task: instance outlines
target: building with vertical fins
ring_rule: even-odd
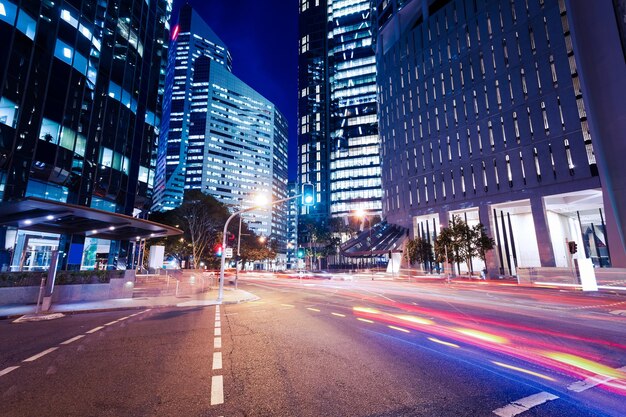
[[[179,23],[175,28],[171,50],[176,59],[170,64],[168,77],[172,82],[172,93],[161,137],[158,156],[154,209],[162,211],[172,209],[181,204],[185,189],[198,189],[217,198],[234,210],[245,209],[253,206],[255,194],[271,195],[274,201],[287,197],[287,159],[288,127],[286,119],[274,105],[232,73],[231,57],[226,46],[188,4],[181,9]],[[270,209],[261,209],[245,213],[244,218],[255,233],[276,239],[282,252],[285,248],[287,233],[287,205],[279,205]]]
[[[596,268],[623,266],[624,249],[614,210],[625,199],[606,186],[623,187],[623,175],[615,176],[618,169],[614,155],[623,155],[624,146],[619,133],[604,116],[603,107],[615,109],[608,115],[626,107],[623,76],[624,62],[617,17],[618,2],[607,2],[589,15],[580,1],[509,0],[383,1],[375,1],[378,94],[383,188],[383,212],[388,222],[410,228],[412,236],[432,241],[455,214],[471,224],[482,222],[496,241],[496,249],[490,252],[488,264],[491,274],[520,275],[532,268],[545,267],[566,270],[573,264],[568,242],[577,242],[578,250],[574,258],[590,258]],[[602,61],[615,63],[598,73],[592,67]],[[605,77],[614,81],[611,88],[599,79]],[[600,54],[592,65],[594,52]],[[617,125],[624,126],[622,116]],[[473,269],[482,269],[482,262]]]
[[[316,185],[317,201],[313,208],[301,207],[302,220],[326,221],[329,217],[343,217],[351,215],[356,209],[362,209],[373,215],[380,215],[382,191],[381,187],[376,99],[376,67],[373,45],[372,18],[370,0],[303,0],[300,5],[299,96],[298,156],[299,166],[298,176],[300,183],[310,182]]]
[[[98,261],[103,268],[125,267],[131,236],[101,239],[103,225],[109,230],[113,225],[77,217],[82,208],[95,209],[110,213],[141,216],[150,210],[157,140],[160,128],[164,81],[171,0],[63,0],[51,2],[0,0],[0,38],[4,41],[0,54],[0,207],[4,210],[13,203],[27,198],[44,200],[39,208],[29,212],[32,217],[23,218],[24,212],[2,217],[0,232],[0,267],[4,270],[35,270],[49,267],[51,251],[62,252],[58,267],[65,269],[93,269]],[[56,207],[47,213],[44,207]],[[67,233],[53,233],[56,229]]]

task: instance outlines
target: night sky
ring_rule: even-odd
[[[229,48],[233,59],[233,73],[243,81],[276,105],[289,121],[289,180],[295,180],[297,171],[297,93],[298,1],[292,0],[187,0],[203,19],[226,44]],[[178,17],[178,9],[186,0],[175,0],[172,15],[172,28]]]

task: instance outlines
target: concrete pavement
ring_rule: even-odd
[[[53,303],[47,313],[39,315],[42,319],[51,314],[102,311],[121,309],[131,309],[163,307],[183,307],[206,306],[220,304],[217,300],[217,290],[211,290],[203,293],[183,296],[166,296],[114,299],[57,304]],[[6,305],[0,306],[0,319],[24,316],[35,316],[36,305]],[[260,299],[253,294],[243,290],[225,287],[222,304],[234,304]]]

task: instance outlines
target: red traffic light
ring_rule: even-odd
[[[215,244],[214,250],[215,256],[220,257],[222,256],[223,252],[223,248],[221,244],[217,244],[216,246]]]

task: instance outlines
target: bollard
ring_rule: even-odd
[[[39,315],[41,303],[43,294],[45,287],[46,279],[45,277],[41,279],[41,283],[40,285],[39,292],[37,300],[36,309],[35,313]]]

